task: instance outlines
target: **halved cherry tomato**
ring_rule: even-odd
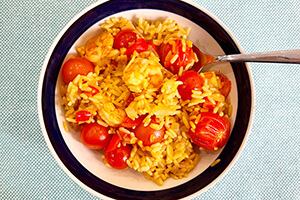
[[[115,150],[117,148],[121,141],[120,137],[116,134],[114,134],[111,139],[105,151],[109,151],[107,152]]]
[[[192,90],[202,91],[200,90],[202,90],[203,82],[204,82],[202,78],[197,72],[193,71],[185,71],[182,76],[180,76],[177,80],[182,82],[184,83],[178,86],[178,91],[182,99],[183,100],[192,99]]]
[[[128,48],[131,43],[135,43],[137,39],[137,35],[133,30],[129,29],[125,29],[125,30],[120,31],[116,36],[114,40],[114,42],[113,46],[115,49],[119,49],[123,47]]]
[[[82,110],[77,112],[76,111],[75,119],[77,122],[88,121],[91,115],[90,111]]]
[[[139,116],[135,119],[133,120],[127,116],[125,119],[125,120],[122,124],[123,127],[128,128],[132,128],[138,125],[144,120],[146,116],[144,115],[140,115],[142,116]]]
[[[125,146],[122,145],[111,151],[105,151],[104,155],[105,157],[105,159],[110,166],[116,169],[126,169],[128,166],[126,162],[130,155],[132,148],[130,145],[127,145]]]
[[[93,90],[89,91],[87,91],[85,92],[93,96],[98,93],[99,93],[99,90],[97,88],[93,86],[88,86]]]
[[[230,135],[230,121],[225,117],[220,117],[218,113],[208,112],[202,112],[201,115],[199,122],[196,125],[195,131],[189,130],[189,134],[194,144],[209,150],[215,150],[219,148],[222,148],[226,143],[227,142]]]
[[[92,123],[88,124],[84,124],[80,134],[81,142],[87,147],[91,149],[95,149],[96,150],[105,148],[109,143],[111,139],[112,135],[108,133],[109,128],[100,125],[97,123]]]
[[[183,50],[183,47],[182,40],[178,40],[171,41],[173,42],[164,43],[160,46],[159,53],[162,65],[167,69],[174,73],[178,73],[181,66],[185,67],[188,64],[195,58],[194,52],[192,48],[187,45],[186,46],[185,50]],[[176,56],[178,56],[176,60],[172,60],[174,56],[178,55]]]
[[[92,72],[94,71],[94,67],[92,63],[86,59],[81,57],[70,58],[66,63],[65,62],[62,68],[62,73],[63,79],[67,84],[75,78],[78,74],[82,75],[86,75],[90,72]]]
[[[150,126],[151,123],[155,123],[154,120],[155,119],[152,119],[150,124],[149,125],[145,127],[143,123],[141,123],[134,129],[133,130],[135,135],[138,139],[142,141],[144,146],[149,146],[155,143],[161,142],[165,133],[165,128],[163,125],[162,129],[158,130],[152,129]]]
[[[138,38],[134,44],[132,46],[128,47],[124,54],[128,56],[133,55],[131,54],[135,51],[139,53],[140,53],[147,50],[148,48],[148,44],[144,38]]]
[[[229,94],[231,89],[231,81],[229,81],[227,77],[224,75],[220,73],[215,74],[220,77],[221,81],[221,84],[222,86],[220,90],[221,94],[225,96],[226,98]]]

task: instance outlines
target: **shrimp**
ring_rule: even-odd
[[[97,62],[101,60],[106,56],[109,54],[112,49],[114,38],[111,33],[105,32],[102,33],[90,39],[87,43],[85,47],[85,58],[92,62]]]
[[[124,109],[118,108],[111,102],[106,102],[100,104],[99,116],[107,123],[107,125],[114,127],[117,127],[121,125],[124,121],[126,117],[126,114]]]
[[[133,57],[132,59],[125,68],[123,72],[123,79],[128,88],[133,92],[142,92],[143,89],[158,88],[162,85],[163,81],[163,78],[162,67],[159,62],[159,59],[157,58],[152,54],[153,55],[148,58],[137,57]]]

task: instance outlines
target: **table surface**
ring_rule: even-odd
[[[58,165],[48,149],[42,134],[38,118],[37,105],[37,92],[39,75],[46,55],[53,41],[66,24],[79,12],[97,0],[62,0],[2,0],[0,6],[1,16],[0,58],[1,66],[1,141],[1,178],[0,199],[97,199],[76,184]],[[255,113],[251,132],[245,146],[236,162],[226,175],[210,189],[193,199],[300,199],[299,191],[299,168],[300,98],[300,66],[293,64],[274,64],[250,63],[255,89]],[[229,0],[216,1],[206,0],[194,0],[194,2],[205,8],[223,21],[239,42],[245,53],[296,49],[300,49],[300,0],[255,0],[251,1]]]

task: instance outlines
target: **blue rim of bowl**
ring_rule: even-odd
[[[134,9],[153,9],[171,12],[186,18],[202,27],[216,40],[226,54],[231,54],[240,53],[239,48],[224,28],[205,12],[200,10],[192,5],[178,0],[113,0],[97,5],[76,20],[67,30],[60,39],[55,47],[47,64],[42,87],[42,96],[41,101],[44,123],[50,142],[59,158],[68,170],[79,180],[88,187],[98,193],[111,198],[120,199],[177,199],[192,195],[197,192],[203,189],[210,184],[221,175],[231,163],[238,152],[245,138],[251,116],[252,100],[251,83],[247,68],[244,63],[230,63],[235,75],[238,92],[238,103],[236,120],[229,140],[218,158],[222,161],[217,165],[213,167],[209,167],[202,173],[188,182],[172,188],[155,191],[139,191],[118,187],[98,178],[79,163],[67,146],[60,131],[56,117],[55,108],[55,90],[57,78],[64,59],[74,42],[91,26],[97,22],[113,14]]]

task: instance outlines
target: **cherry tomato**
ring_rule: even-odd
[[[77,122],[88,121],[91,115],[90,111],[82,110],[77,112],[76,111],[75,119]]]
[[[84,124],[80,134],[81,142],[87,147],[91,149],[95,149],[96,150],[105,148],[109,143],[111,139],[112,135],[108,133],[109,128],[100,125],[97,123],[92,123],[88,124]]]
[[[217,76],[219,76],[221,80],[221,84],[222,86],[220,90],[221,94],[225,96],[226,98],[229,94],[231,89],[231,81],[229,81],[227,77],[224,75],[220,73],[217,73]]]
[[[125,30],[120,31],[116,36],[114,40],[114,42],[113,46],[115,49],[119,49],[123,47],[128,48],[131,43],[135,43],[137,39],[137,35],[133,30],[129,29],[125,29]]]
[[[194,58],[195,60],[195,57],[193,49],[187,45],[185,51],[183,51],[183,47],[182,40],[176,40],[168,43],[164,43],[160,46],[159,53],[162,65],[167,69],[174,73],[178,73],[181,66],[185,67],[187,64],[191,63]],[[172,60],[175,55],[177,55],[178,56],[176,60]]]
[[[132,128],[138,125],[145,119],[145,115],[140,115],[142,116],[139,116],[135,119],[133,120],[127,116],[125,119],[125,120],[122,125],[123,127],[128,128]]]
[[[131,54],[135,51],[139,53],[140,53],[147,50],[148,48],[148,44],[144,38],[138,38],[135,43],[126,50],[124,54],[128,56],[133,55]]]
[[[124,169],[128,167],[126,161],[130,156],[130,155],[132,148],[130,145],[125,145],[127,146],[122,146],[118,147],[115,149],[111,151],[105,151],[104,155],[107,162],[110,166],[116,169]]]
[[[180,76],[177,80],[182,82],[184,83],[178,86],[178,91],[182,99],[183,100],[192,99],[192,90],[202,91],[200,90],[202,90],[203,82],[204,82],[202,78],[197,72],[193,71],[185,71],[182,76]]]
[[[141,123],[138,125],[136,127],[133,131],[135,135],[138,139],[142,141],[144,146],[149,146],[155,143],[161,142],[163,138],[165,132],[165,128],[163,125],[162,129],[158,130],[152,129],[150,126],[150,124],[154,122],[153,118],[148,126],[145,127],[143,123]]]
[[[215,150],[219,148],[222,148],[226,143],[227,142],[230,135],[230,121],[225,117],[220,117],[219,114],[216,114],[212,112],[203,112],[199,121],[196,125],[195,132],[191,131],[190,129],[189,134],[194,144],[209,150]]]
[[[70,58],[66,63],[65,62],[62,68],[62,73],[63,79],[67,84],[75,78],[78,74],[82,75],[86,75],[90,72],[92,72],[94,71],[94,67],[92,63],[86,59],[81,57]]]
[[[116,134],[114,134],[111,139],[105,151],[109,151],[107,152],[115,150],[117,148],[121,141],[120,137]]]

